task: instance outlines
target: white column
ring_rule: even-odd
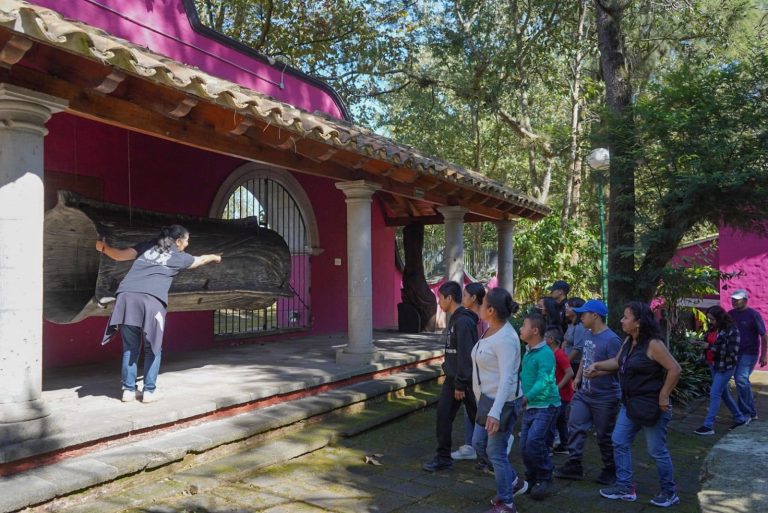
[[[504,288],[512,294],[514,291],[514,284],[513,269],[514,255],[513,246],[515,221],[500,221],[496,223],[498,244],[498,259],[497,274],[498,286]]]
[[[41,397],[42,388],[43,222],[44,213],[43,160],[43,141],[47,131],[44,125],[53,113],[63,110],[67,105],[65,101],[33,91],[7,84],[0,84],[0,432],[12,436],[26,431],[23,423],[44,417],[48,414]]]
[[[446,279],[452,281],[459,283],[463,289],[464,277],[464,258],[463,245],[464,217],[468,209],[458,206],[444,206],[437,209],[442,215],[444,219],[445,237],[445,245],[444,260],[446,264]]]
[[[366,364],[375,361],[379,356],[373,344],[372,327],[372,257],[371,218],[372,196],[381,186],[361,180],[360,181],[342,182],[337,183],[336,187],[345,193],[347,208],[348,323],[348,345],[337,350],[337,363],[348,364]]]

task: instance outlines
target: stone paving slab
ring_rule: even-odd
[[[374,335],[374,342],[381,352],[381,359],[374,364],[355,366],[338,365],[335,360],[335,347],[348,343],[343,335],[320,336],[266,343],[219,347],[200,351],[181,352],[163,351],[163,370],[158,381],[159,402],[150,404],[121,402],[119,362],[44,371],[42,397],[52,414],[38,422],[22,425],[0,425],[0,464],[6,463],[92,442],[126,435],[138,430],[148,429],[215,412],[222,409],[348,379],[361,375],[442,356],[442,349],[435,334],[403,334],[378,330]]]
[[[169,477],[168,480],[184,480],[185,489],[205,479],[205,484],[196,489],[201,498],[195,513],[218,513],[229,510],[226,505],[206,506],[209,497],[220,497],[233,504],[244,505],[243,494],[266,494],[276,503],[262,506],[246,501],[253,513],[295,512],[334,513],[358,512],[395,513],[481,513],[489,508],[488,500],[495,492],[493,475],[475,470],[473,461],[457,461],[452,472],[428,473],[421,470],[421,464],[432,456],[435,446],[434,433],[435,409],[428,408],[350,438],[335,438],[321,449],[265,468],[256,448],[222,458]],[[692,432],[700,423],[706,410],[706,401],[699,401],[693,409],[675,411],[670,433],[670,445],[682,503],[672,510],[678,513],[744,513],[761,510],[759,503],[747,510],[738,495],[721,493],[711,499],[719,504],[717,509],[700,509],[698,498],[713,479],[700,483],[699,476],[702,465],[718,438],[724,449],[745,455],[744,446],[725,443],[731,436],[751,440],[755,435],[751,430],[735,430],[725,437],[696,437]],[[516,499],[519,512],[574,513],[647,513],[660,511],[648,502],[658,489],[655,466],[645,451],[645,445],[640,434],[634,446],[635,474],[639,495],[637,503],[603,500],[597,492],[601,486],[589,479],[578,481],[555,480],[553,495],[542,502],[532,501],[527,495]],[[156,511],[181,512],[182,497],[153,501],[142,509],[134,506],[130,513]],[[601,465],[595,440],[591,437],[587,442],[584,462],[590,476],[596,476]],[[304,436],[321,438],[348,422],[338,419],[307,428]],[[381,466],[364,464],[364,456],[373,453],[382,453]],[[513,467],[522,470],[519,446],[515,445],[512,455]],[[719,433],[725,433],[730,419],[724,414],[715,425]],[[455,446],[463,436],[461,420],[457,419],[454,432]],[[280,446],[276,451],[288,458],[295,454]],[[565,456],[555,455],[555,464],[563,464]],[[347,414],[353,425],[358,414]],[[762,426],[757,422],[752,427],[758,433]],[[768,394],[760,400],[766,405]],[[61,513],[75,513],[63,509]]]
[[[103,449],[87,455],[36,468],[0,481],[0,512],[12,511],[136,473],[162,467],[215,447],[245,440],[256,435],[321,414],[328,414],[336,409],[359,401],[370,400],[421,380],[433,381],[441,374],[438,364],[428,368],[404,371],[401,375],[388,376],[380,383],[358,383],[323,394],[276,405],[149,438],[141,439],[121,446]],[[376,417],[365,412],[352,420],[344,414],[333,414],[312,430],[301,430],[261,443],[249,450],[199,465],[185,472],[178,472],[174,477],[179,487],[202,492],[221,486],[222,480],[233,481],[267,466],[319,450],[346,432],[372,428]],[[379,422],[400,416],[429,404],[425,398],[415,400],[401,399],[381,402],[377,407],[387,416],[379,416]],[[26,484],[19,494],[18,482]],[[106,509],[115,506],[111,502]]]

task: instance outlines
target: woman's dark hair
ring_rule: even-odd
[[[733,320],[729,314],[720,305],[716,305],[711,307],[707,310],[707,316],[712,316],[715,320],[717,329],[721,330],[730,326],[733,325]]]
[[[574,297],[566,299],[566,305],[572,309],[581,307],[585,304],[585,300],[579,297]],[[575,318],[572,324],[577,324],[581,322],[581,317],[582,313],[574,312]]]
[[[505,320],[518,311],[520,307],[512,298],[509,292],[505,288],[497,287],[487,293],[485,300],[488,306],[494,309],[496,317],[501,320]]]
[[[186,228],[180,225],[170,225],[162,228],[156,242],[158,248],[164,253],[170,251],[175,245],[175,241],[188,236],[189,232]]]
[[[553,298],[549,296],[546,296],[540,299],[543,301],[544,307],[542,314],[544,317],[547,324],[557,325],[560,321],[560,312],[557,301]],[[543,335],[543,331],[541,334]]]
[[[625,309],[629,309],[634,317],[639,323],[638,344],[642,345],[647,343],[654,339],[662,340],[661,331],[658,323],[655,318],[653,312],[648,304],[636,301],[626,304]]]
[[[486,293],[485,288],[483,284],[478,282],[474,282],[476,283],[471,283],[465,286],[465,290],[469,296],[475,296],[475,300],[478,305],[482,304],[484,298]]]
[[[444,283],[439,287],[438,292],[444,297],[451,297],[455,302],[460,304],[462,299],[462,291],[461,287],[457,282],[453,281],[449,281]]]

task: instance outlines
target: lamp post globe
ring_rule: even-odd
[[[610,154],[608,149],[604,148],[597,148],[592,151],[587,157],[587,162],[590,167],[595,170],[604,170],[610,168]]]
[[[608,149],[604,148],[596,148],[587,157],[587,163],[591,169],[596,171],[599,214],[600,232],[601,272],[601,291],[603,300],[607,302],[608,298],[607,267],[607,262],[605,214],[604,184],[605,176],[604,171],[610,168],[610,153]]]

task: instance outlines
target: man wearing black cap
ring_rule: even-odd
[[[565,306],[570,287],[566,281],[562,280],[557,280],[549,288],[551,297],[556,300],[558,309],[559,319],[559,324],[564,334],[567,330],[569,322],[565,314]]]

